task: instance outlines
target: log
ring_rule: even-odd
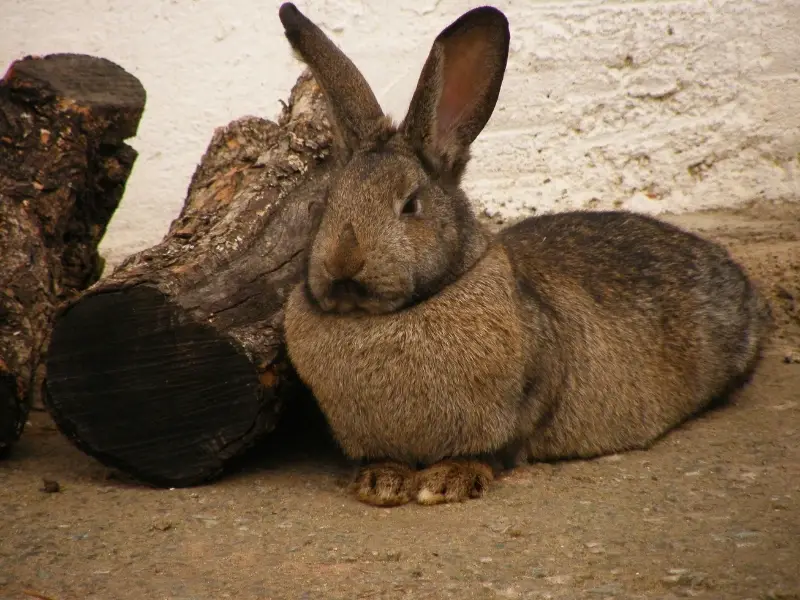
[[[56,307],[97,281],[104,265],[96,249],[118,204],[137,154],[122,141],[135,135],[145,104],[145,90],[136,78],[108,60],[84,55],[56,54],[43,57],[27,57],[13,63],[0,83],[0,453],[6,453],[21,434],[31,406],[40,402],[44,374],[43,361]]]
[[[158,487],[186,487],[214,480],[275,428],[283,404],[303,391],[287,360],[281,333],[284,297],[303,274],[304,256],[311,229],[314,201],[323,197],[331,139],[322,94],[312,77],[306,72],[297,81],[277,123],[249,116],[216,130],[190,184],[184,207],[160,244],[127,258],[112,274],[63,307],[56,320],[47,365],[47,405],[59,429],[88,455],[141,481]]]

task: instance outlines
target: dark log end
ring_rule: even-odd
[[[190,320],[183,311],[152,286],[139,286],[87,295],[61,314],[54,329],[47,362],[47,405],[60,429],[88,454],[143,481],[161,487],[181,487],[203,483],[219,476],[229,461],[271,429],[277,417],[273,391],[262,384],[254,366],[238,347],[209,325]]]

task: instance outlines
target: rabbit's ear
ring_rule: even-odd
[[[322,30],[305,16],[291,3],[283,3],[279,10],[279,17],[284,27],[286,37],[294,50],[310,69],[327,100],[336,144],[348,156],[375,131],[377,121],[383,117],[381,107],[364,77],[353,63],[325,34]]]
[[[434,42],[422,72],[401,130],[412,145],[426,157],[441,174],[459,178],[469,158],[469,147],[487,123],[493,111],[500,92],[507,61],[510,37],[508,21],[501,11],[485,5],[467,12],[441,32]]]

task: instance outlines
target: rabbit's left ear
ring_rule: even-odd
[[[333,128],[334,142],[346,157],[350,155],[375,132],[378,122],[384,115],[378,102],[366,80],[351,60],[312,22],[291,3],[284,3],[279,10],[279,17],[284,27],[285,34],[292,47],[311,70],[327,101]]]
[[[422,72],[401,130],[412,145],[425,156],[434,168],[442,174],[458,180],[469,158],[469,147],[485,126],[491,116],[497,101],[506,68],[510,37],[508,22],[503,13],[496,8],[485,6],[467,12],[440,33],[434,42]]]

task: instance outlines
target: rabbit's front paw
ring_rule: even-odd
[[[448,459],[435,464],[417,473],[417,486],[416,499],[418,503],[425,505],[431,505],[449,502],[458,502],[473,498],[478,498],[484,495],[493,479],[493,472],[491,467],[485,463],[476,460],[458,459]]]
[[[396,462],[371,463],[360,469],[353,485],[354,490],[358,499],[368,504],[379,506],[398,506],[409,502],[413,498],[415,473],[409,466]]]

